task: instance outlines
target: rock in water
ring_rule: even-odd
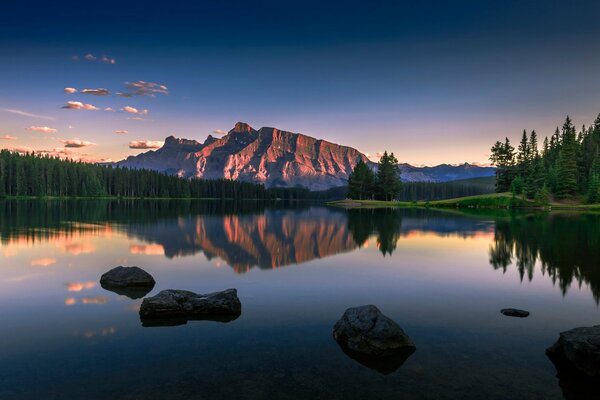
[[[148,273],[137,266],[129,267],[118,266],[103,274],[100,279],[100,283],[103,288],[107,290],[112,291],[118,294],[127,296],[133,299],[141,298],[151,291],[155,284],[154,278]]]
[[[581,327],[560,333],[559,339],[551,347],[546,350],[546,353],[556,366],[559,374],[563,373],[576,374],[588,377],[600,378],[600,324],[592,327]]]
[[[416,350],[415,345],[399,326],[393,321],[381,313],[379,309],[371,304],[347,309],[342,317],[334,326],[333,336],[343,349],[362,358],[376,359],[399,355],[410,355]]]
[[[524,310],[509,308],[507,309],[503,309],[502,308],[501,313],[506,316],[522,318],[528,317],[530,313],[528,311]]]
[[[155,296],[144,299],[141,305],[139,313],[144,326],[167,325],[175,325],[184,324],[189,320],[199,320],[203,319],[223,321],[224,322],[236,319],[241,313],[241,304],[236,289],[228,289],[223,291],[206,294],[197,294],[191,291],[168,289],[160,292]]]

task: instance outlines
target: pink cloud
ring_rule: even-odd
[[[168,89],[166,85],[158,84],[153,82],[139,81],[134,82],[125,82],[125,86],[130,92],[116,93],[120,96],[125,97],[131,97],[135,95],[140,96],[147,96],[154,97],[158,94],[168,94]]]
[[[0,136],[0,140],[17,140],[18,138],[13,136],[7,135],[3,135],[5,136]]]
[[[95,143],[87,141],[84,141],[77,138],[72,138],[74,139],[61,140],[62,143],[64,143],[64,147],[69,148],[80,148],[92,146],[96,145]]]
[[[63,89],[65,93],[70,94],[76,93],[78,89],[70,87],[67,87]]]
[[[110,94],[110,91],[104,88],[98,88],[96,89],[85,89],[81,90],[81,93],[85,94],[89,94],[99,96],[105,96]]]
[[[151,141],[145,140],[143,141],[131,141],[129,144],[129,148],[134,149],[154,149],[162,147],[165,143],[161,141]]]
[[[141,110],[137,110],[139,109],[130,106],[126,106],[121,109],[121,110],[126,112],[129,113],[141,115],[146,115],[148,114],[148,110],[147,109]]]
[[[219,129],[215,129],[217,130],[213,130],[212,133],[215,134],[219,135],[223,135],[227,134],[227,132],[223,130]]]
[[[113,132],[116,134],[126,134],[129,132],[126,130],[117,130]]]
[[[30,126],[29,128],[25,128],[28,130],[45,133],[50,134],[57,132],[57,129],[48,127],[46,126]]]
[[[48,258],[43,258],[32,260],[31,263],[32,266],[40,266],[44,267],[52,265],[56,263],[58,261],[57,260],[52,258],[46,257]]]
[[[69,101],[61,108],[66,109],[73,109],[94,110],[98,110],[98,108],[90,104],[80,102],[76,101]]]

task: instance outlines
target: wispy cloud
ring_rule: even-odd
[[[128,91],[126,92],[120,92],[116,94],[123,97],[142,96],[147,96],[154,97],[158,94],[168,94],[168,88],[164,85],[151,82],[141,81],[134,82],[125,82],[124,84]]]
[[[62,143],[64,143],[64,147],[67,148],[80,148],[92,146],[96,145],[97,144],[89,141],[87,141],[81,140],[77,138],[72,138],[74,139],[61,140]]]
[[[56,118],[31,113],[16,109],[2,109],[2,111],[22,116],[49,120],[53,120]]]
[[[0,136],[0,140],[17,140],[18,138],[13,136],[7,135],[3,135],[5,136]]]
[[[146,115],[148,114],[148,110],[147,109],[141,110],[137,110],[139,109],[130,106],[126,106],[121,109],[121,110],[126,112],[129,113],[141,115]]]
[[[76,101],[69,101],[61,108],[66,109],[73,109],[94,110],[98,110],[100,109],[96,107],[91,104],[84,103]]]
[[[134,149],[154,149],[162,147],[165,143],[161,141],[153,141],[145,140],[143,141],[131,141],[129,144],[129,148]]]
[[[57,261],[56,259],[47,257],[45,258],[35,259],[31,261],[31,265],[34,266],[40,266],[44,267],[52,265],[56,263]]]
[[[104,55],[100,57],[90,53],[87,54],[81,57],[76,55],[71,58],[75,61],[79,61],[81,59],[88,61],[95,62],[99,62],[109,64],[116,64],[116,59],[111,57],[105,56]]]
[[[30,126],[29,128],[25,128],[28,130],[50,134],[57,132],[57,129],[45,126]]]
[[[68,94],[72,94],[77,92],[77,88],[67,87],[63,89],[64,92]]]
[[[105,96],[110,94],[110,91],[104,88],[98,88],[96,89],[85,89],[81,90],[81,93],[85,94],[89,94],[99,96]]]
[[[114,132],[114,133],[119,134],[126,134],[129,132],[126,130],[117,130],[115,131]]]
[[[217,130],[213,130],[212,133],[218,135],[223,135],[227,134],[227,132],[223,130],[219,129],[215,129]]]
[[[30,148],[25,146],[13,146],[11,147],[6,147],[5,150],[6,150],[23,154],[33,152],[33,149]]]

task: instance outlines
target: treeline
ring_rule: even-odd
[[[348,198],[355,199],[361,200],[366,199],[373,199],[391,201],[396,199],[402,187],[398,162],[393,153],[389,154],[385,151],[379,161],[376,175],[369,166],[360,159],[348,179]]]
[[[478,182],[479,180],[484,181],[488,178],[475,178],[467,181],[431,182],[403,182],[401,191],[398,197],[399,201],[428,201],[441,200],[486,194],[494,192],[494,187],[493,183],[490,185]]]
[[[497,168],[496,192],[507,191],[546,203],[551,195],[559,199],[584,196],[587,203],[596,203],[600,201],[600,114],[588,129],[584,125],[578,133],[568,115],[561,129],[557,128],[553,135],[544,139],[541,152],[538,147],[538,137],[534,130],[528,135],[525,130],[516,150],[506,137],[504,142],[498,141],[492,146],[490,159]]]
[[[54,157],[29,154],[24,155],[6,150],[0,150],[0,197],[42,197],[46,196],[65,197],[119,197],[142,198],[223,198],[270,199],[277,195],[267,190],[263,185],[222,179],[218,180],[184,179],[149,170],[134,170],[101,166],[92,164],[61,159]]]

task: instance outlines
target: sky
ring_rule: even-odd
[[[231,129],[237,121],[245,121],[256,129],[267,126],[304,134],[353,147],[374,157],[383,150],[393,151],[400,161],[418,165],[472,162],[487,163],[491,144],[505,136],[517,141],[524,129],[534,129],[542,136],[550,135],[568,114],[578,126],[591,124],[600,111],[600,1],[322,1],[229,1],[117,2],[110,0],[86,3],[3,0],[0,15],[0,148],[29,149],[90,161],[119,160],[157,146],[169,135],[202,141],[210,134],[216,137]]]

